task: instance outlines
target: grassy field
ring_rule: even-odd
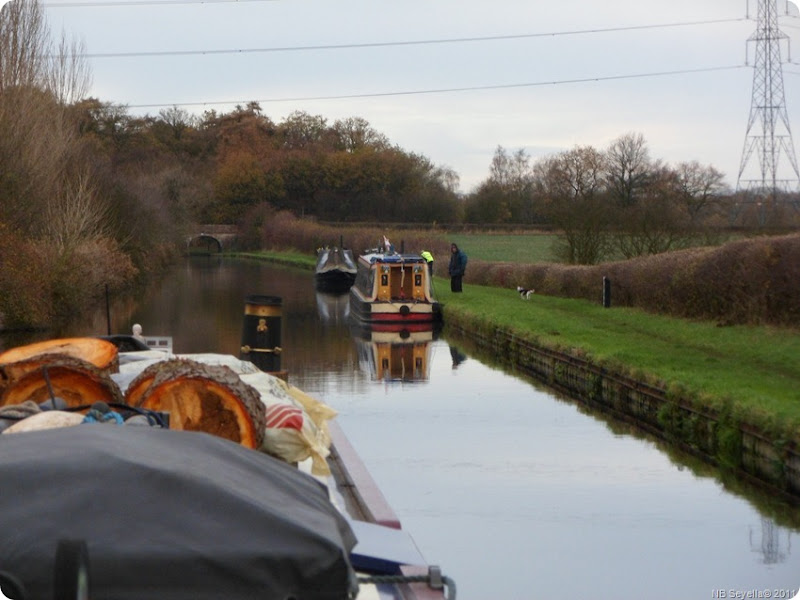
[[[447,236],[448,241],[457,243],[462,250],[471,258],[491,262],[533,263],[544,262],[558,262],[553,250],[553,244],[558,236],[547,233],[523,234],[480,234],[460,233]]]
[[[553,244],[558,236],[551,234],[544,233],[528,234],[469,234],[459,233],[446,236],[448,243],[454,241],[467,253],[470,258],[491,262],[509,262],[523,264],[542,262],[557,262],[557,258],[553,252]],[[276,251],[272,252],[263,250],[258,252],[240,253],[239,255],[278,260],[282,258],[295,262],[314,265],[316,258],[311,253],[305,254],[300,253]]]
[[[523,264],[538,263],[553,263],[560,262],[554,249],[558,237],[555,233],[541,232],[530,232],[532,233],[514,234],[460,233],[448,234],[446,237],[448,242],[454,241],[472,258],[489,262],[507,262]],[[619,252],[614,252],[604,260],[620,260],[624,258]],[[725,237],[725,241],[736,238],[734,236]]]

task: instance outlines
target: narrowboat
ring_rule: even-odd
[[[376,251],[360,255],[358,259],[356,280],[350,291],[351,316],[359,322],[365,324],[386,324],[408,328],[418,325],[428,325],[440,319],[440,307],[434,296],[432,281],[427,263],[421,255],[415,254]]]
[[[352,250],[338,247],[330,248],[326,247],[318,249],[315,271],[315,286],[317,291],[333,293],[345,293],[350,289],[356,278],[357,269]]]
[[[153,350],[115,351],[117,339],[71,338],[0,353],[0,478],[4,491],[0,498],[0,590],[15,600],[35,599],[162,600],[306,598],[320,600],[449,600],[455,597],[455,583],[426,562],[335,421],[336,411],[243,359],[221,354],[175,354]],[[16,404],[5,403],[23,397],[29,400]]]

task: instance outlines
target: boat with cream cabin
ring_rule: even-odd
[[[350,304],[352,317],[362,324],[383,324],[403,327],[408,330],[421,327],[426,328],[441,319],[440,307],[434,296],[433,284],[428,264],[420,254],[399,252],[388,249],[384,251],[376,250],[369,251],[359,256],[357,263],[358,268],[355,282],[350,291]]]

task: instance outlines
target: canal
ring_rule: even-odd
[[[636,599],[787,598],[800,587],[800,510],[744,485],[613,420],[586,411],[579,403],[559,396],[538,383],[509,372],[471,350],[468,341],[449,338],[446,331],[433,340],[405,340],[403,347],[365,338],[349,327],[346,298],[316,294],[311,272],[213,256],[192,258],[177,266],[166,280],[141,298],[118,303],[111,310],[113,331],[127,333],[134,322],[142,323],[145,335],[172,335],[176,352],[224,352],[238,355],[245,296],[259,294],[282,297],[282,368],[289,371],[291,382],[337,409],[338,421],[425,557],[457,582],[459,600],[529,600],[551,598]],[[64,335],[106,333],[105,311],[87,323],[75,323]],[[390,370],[399,380],[389,381],[385,375]],[[391,370],[399,362],[407,368]]]

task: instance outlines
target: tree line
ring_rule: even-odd
[[[625,133],[601,150],[588,146],[581,146],[534,161],[523,149],[514,152],[498,147],[492,161],[489,177],[465,201],[465,218],[468,222],[548,224],[561,233],[559,252],[564,262],[571,264],[592,264],[611,259],[629,259],[697,245],[714,244],[731,228],[765,231],[767,226],[782,231],[800,224],[799,195],[766,190],[733,193],[724,182],[724,175],[714,167],[691,160],[672,166],[651,158],[645,137],[639,133]]]
[[[405,151],[357,116],[329,123],[324,117],[298,111],[276,123],[254,102],[227,112],[208,111],[198,117],[174,106],[154,116],[132,116],[126,107],[86,96],[92,79],[80,43],[52,35],[38,1],[7,3],[0,14],[0,327],[21,327],[66,319],[109,291],[118,292],[131,282],[157,272],[173,258],[199,223],[245,224],[265,207],[309,217],[339,221],[447,221],[459,218],[458,177],[452,169],[435,165],[423,155]]]
[[[321,221],[438,224],[548,225],[561,233],[564,262],[590,264],[611,256],[632,256],[660,252],[685,245],[689,237],[714,233],[724,226],[758,215],[746,201],[733,219],[731,208],[740,200],[725,189],[717,169],[692,162],[670,167],[651,159],[642,135],[625,134],[603,151],[583,146],[533,162],[523,150],[511,153],[498,146],[487,177],[472,194],[460,195],[458,173],[398,146],[358,116],[332,121],[299,110],[276,122],[255,101],[226,112],[210,110],[198,116],[174,106],[155,115],[133,116],[126,107],[87,96],[92,78],[80,43],[51,34],[38,1],[7,3],[0,16],[0,326],[22,326],[65,318],[96,300],[108,289],[115,291],[161,270],[200,223],[238,224],[253,234],[244,237],[256,243],[264,238],[252,229],[276,210]],[[772,210],[769,216],[785,224],[791,218]]]

